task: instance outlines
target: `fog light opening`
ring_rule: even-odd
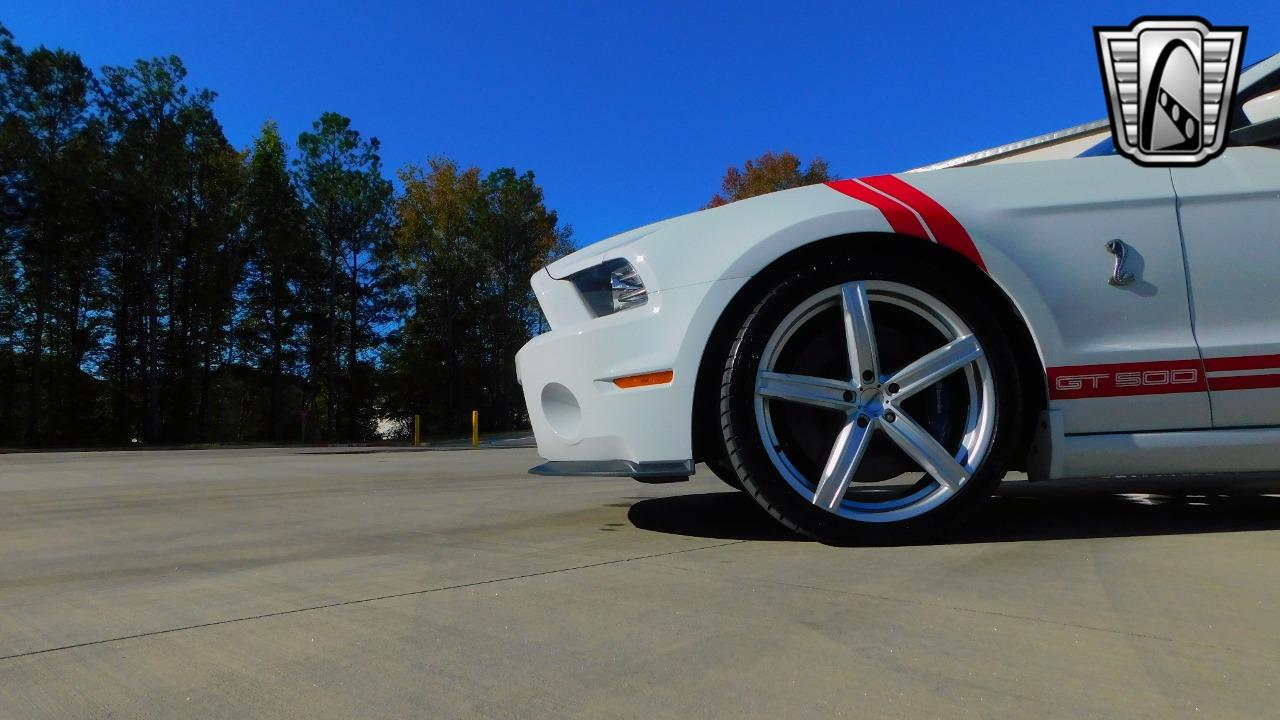
[[[578,400],[568,388],[561,384],[552,382],[546,385],[541,394],[543,414],[552,430],[563,439],[572,441],[578,439],[582,422],[582,413]]]

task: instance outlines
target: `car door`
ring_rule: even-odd
[[[1253,88],[1237,111],[1236,124],[1224,154],[1200,167],[1173,169],[1172,174],[1178,201],[1192,303],[1194,330],[1204,360],[1214,427],[1280,426],[1280,74]]]

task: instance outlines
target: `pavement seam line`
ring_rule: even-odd
[[[618,559],[556,569],[476,581],[472,582],[343,601],[241,617],[145,632],[0,656],[0,661],[13,660],[37,655],[175,633],[314,611],[448,591],[594,568],[730,546],[750,542],[746,540],[733,541],[666,552]]]

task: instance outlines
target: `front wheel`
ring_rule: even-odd
[[[1016,363],[1005,331],[958,280],[903,258],[840,259],[796,269],[769,288],[742,323],[726,358],[721,387],[722,431],[728,456],[745,488],[763,508],[791,528],[825,542],[871,544],[920,541],[941,530],[989,496],[1006,471],[1022,416]]]

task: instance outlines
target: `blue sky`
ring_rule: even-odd
[[[1280,4],[1272,2],[1127,3],[1123,2],[897,3],[721,2],[569,3],[246,1],[191,3],[150,0],[102,3],[7,0],[0,15],[22,46],[62,46],[80,52],[92,66],[130,63],[134,58],[178,54],[190,70],[189,84],[218,91],[217,111],[233,144],[246,147],[265,118],[277,119],[286,138],[293,138],[324,110],[350,115],[358,129],[381,140],[387,171],[440,153],[487,170],[505,165],[534,170],[563,221],[573,224],[579,246],[654,220],[697,209],[716,191],[725,168],[769,149],[824,156],[843,177],[900,170],[1105,116],[1091,29],[1094,24],[1125,24],[1142,14],[1201,14],[1213,23],[1249,25],[1246,63],[1280,50]]]

